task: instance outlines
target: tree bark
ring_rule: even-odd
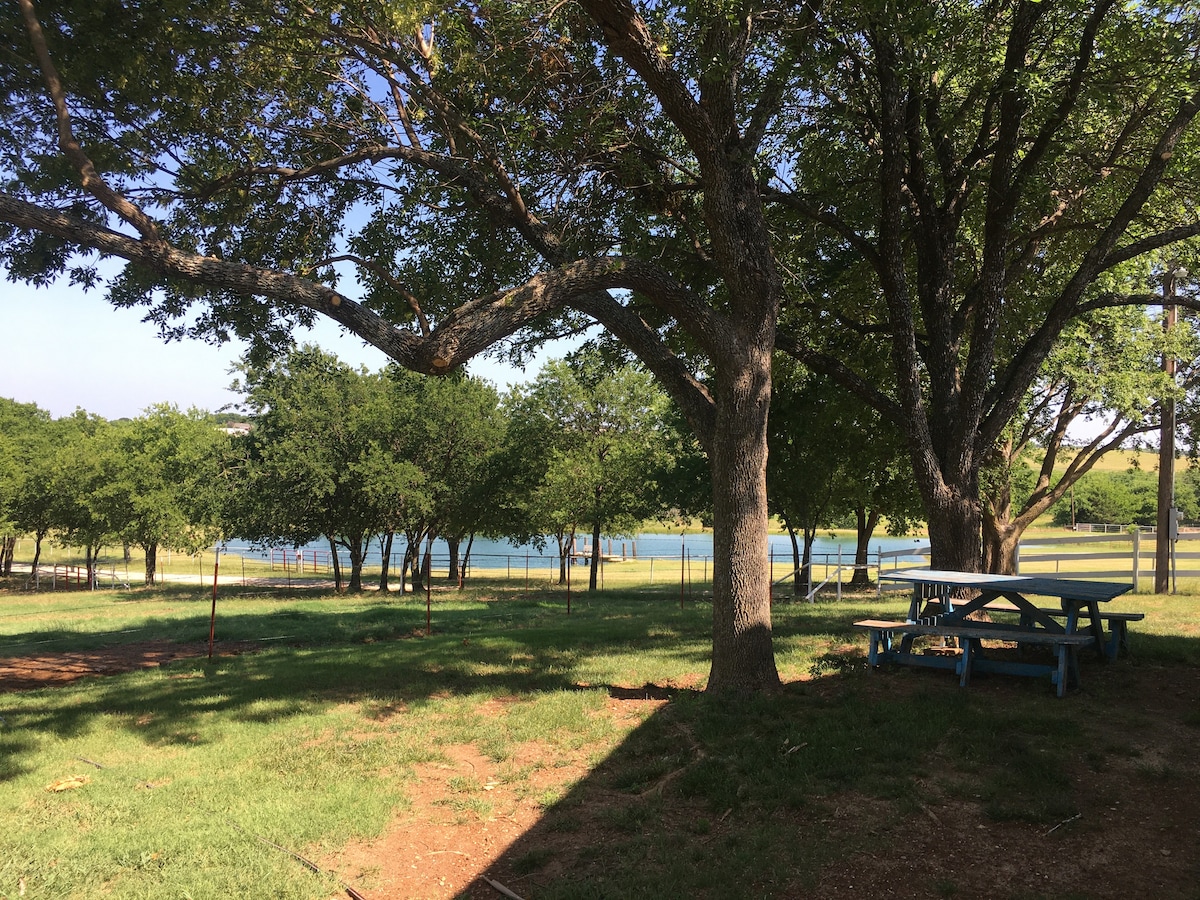
[[[155,584],[157,564],[157,551],[158,547],[157,543],[151,542],[144,549],[145,553],[144,584],[151,587]]]
[[[785,516],[783,520],[789,536],[792,549],[793,567],[792,583],[793,587],[792,593],[794,597],[799,597],[804,595],[802,574],[803,570],[800,545],[797,539],[797,534],[789,518]]]
[[[777,687],[780,683],[773,655],[770,606],[767,493],[766,488],[767,420],[771,388],[770,351],[748,353],[743,365],[731,371],[718,371],[715,379],[717,395],[715,432],[710,455],[714,505],[713,620],[713,654],[707,690],[716,694],[741,694]]]
[[[470,559],[475,533],[473,530],[468,537],[467,546],[459,564],[459,585],[460,589],[465,585],[466,577],[466,572],[470,563]]]
[[[333,538],[327,536],[331,554],[335,585],[335,591],[340,593],[342,589],[342,575],[337,545]]]
[[[386,595],[389,591],[389,575],[390,559],[394,537],[394,532],[388,531],[385,537],[381,538],[381,570],[379,584],[379,590],[381,594]]]
[[[594,593],[598,588],[598,573],[601,560],[601,525],[598,515],[593,523],[592,536],[592,553],[590,562],[589,581],[589,591]]]
[[[37,569],[40,562],[40,557],[42,549],[42,544],[46,534],[46,531],[37,531],[35,534],[35,551],[31,569],[31,573],[36,576]]]
[[[563,531],[556,532],[556,540],[558,549],[559,569],[559,575],[558,584],[562,585],[566,583],[567,575],[567,567],[571,561],[567,554],[573,554],[573,546],[574,536],[572,532],[570,544],[569,544]]]
[[[972,572],[980,571],[982,559],[982,515],[977,484],[974,490],[940,491],[934,501],[929,506],[928,528],[931,547],[931,568],[936,569]]]
[[[990,517],[985,517],[984,522],[982,547],[983,555],[983,571],[992,574],[1016,574],[1016,556],[1020,538],[1025,529],[1010,522],[1002,522]]]
[[[447,580],[451,582],[457,583],[458,578],[459,556],[460,538],[456,536],[447,536],[445,539],[449,549],[449,558],[447,576]]]
[[[98,553],[98,548],[94,548],[89,542],[85,547],[85,563],[86,573],[89,590],[94,590],[96,586],[96,557]]]
[[[352,593],[362,593],[362,572],[364,557],[362,537],[358,536],[347,542],[350,555],[351,570],[348,587],[348,591]]]
[[[861,506],[856,509],[856,544],[853,574],[848,586],[854,589],[866,589],[872,584],[869,575],[869,542],[880,519],[879,513],[875,510],[869,510]]]

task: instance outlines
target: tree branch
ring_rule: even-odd
[[[814,351],[802,342],[793,334],[780,328],[776,336],[776,349],[792,357],[815,371],[822,373],[878,411],[884,417],[895,424],[904,432],[907,418],[900,405],[862,378],[837,358]]]
[[[45,83],[54,105],[57,123],[59,148],[81,177],[82,186],[106,208],[134,227],[148,241],[162,241],[157,224],[138,207],[112,190],[96,170],[93,163],[74,136],[65,90],[57,70],[51,58],[45,37],[31,0],[18,0],[22,16]]]
[[[1114,249],[1103,261],[1100,267],[1102,271],[1141,255],[1193,237],[1200,236],[1200,222],[1180,226],[1143,238],[1123,247]]]

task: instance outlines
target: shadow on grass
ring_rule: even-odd
[[[1189,650],[1180,655],[1177,639],[1143,635],[1133,661],[1084,663],[1084,690],[1058,701],[1048,681],[1002,676],[982,677],[964,691],[947,672],[896,668],[869,673],[859,652],[830,653],[813,663],[828,676],[789,684],[778,694],[731,703],[663,686],[609,689],[615,700],[658,699],[665,703],[512,844],[485,874],[524,897],[549,898],[890,896],[974,895],[985,884],[988,896],[1070,896],[1087,864],[1063,866],[1060,859],[1091,852],[1108,838],[1097,826],[1110,809],[1137,807],[1150,778],[1191,784],[1195,713],[1183,702],[1157,704],[1159,689],[1181,694],[1180,684],[1200,685],[1194,665],[1181,667],[1182,656],[1195,661],[1199,640],[1184,638]],[[1161,896],[1184,896],[1200,866],[1189,854],[1190,830],[1175,827],[1200,813],[1200,791],[1188,788],[1159,822],[1145,815],[1138,829],[1126,829],[1115,815],[1114,853],[1145,861],[1102,896],[1125,896],[1131,884],[1159,885]],[[1028,861],[1028,870],[999,885],[987,853]],[[494,898],[495,889],[481,877],[458,895],[462,898]],[[1087,831],[1068,831],[1049,842],[1048,833],[1084,815]],[[817,631],[836,626],[838,617],[819,614],[804,620]],[[978,855],[978,835],[985,835],[989,852]],[[1111,867],[1099,862],[1093,874],[1111,876]],[[1172,863],[1171,853],[1189,859],[1182,869]]]
[[[656,658],[700,669],[708,656],[704,611],[692,609],[684,621],[665,628],[661,617],[642,618],[645,601],[595,602],[567,617],[555,596],[480,602],[441,599],[434,607],[434,634],[425,636],[425,608],[419,604],[327,595],[315,604],[288,597],[268,610],[252,602],[242,611],[235,600],[218,601],[217,659],[175,659],[166,669],[118,678],[102,676],[44,690],[51,703],[0,702],[0,713],[19,710],[20,731],[66,737],[82,733],[100,718],[152,745],[197,741],[202,717],[217,711],[234,721],[271,721],[321,710],[322,705],[366,700],[418,709],[425,703],[457,696],[525,695],[578,689],[580,663],[590,657],[641,647],[651,648]],[[128,633],[78,633],[62,628],[6,635],[9,658],[81,655],[92,649],[170,639],[195,645],[208,641],[208,604],[196,604],[194,612],[177,610],[168,618],[147,618]],[[0,782],[26,771],[21,759],[33,744],[4,730],[6,756]],[[226,647],[244,642],[267,645],[255,653],[221,656]]]

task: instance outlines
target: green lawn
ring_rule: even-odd
[[[1022,821],[1042,831],[1073,814],[1080,797],[1071,769],[1080,758],[1099,768],[1138,752],[1133,736],[1096,732],[1096,711],[1134,733],[1145,724],[1124,680],[1134,664],[1084,668],[1085,691],[1057,702],[1048,683],[1009,678],[962,692],[943,672],[867,673],[854,619],[900,613],[904,598],[775,605],[775,636],[783,693],[740,703],[716,703],[697,692],[707,675],[710,608],[699,599],[679,604],[678,589],[575,596],[569,617],[562,592],[507,592],[500,586],[434,594],[433,635],[424,636],[425,606],[418,600],[263,591],[221,596],[216,631],[221,642],[261,641],[261,650],[0,696],[0,898],[268,897],[325,898],[339,894],[338,884],[254,839],[258,835],[312,858],[333,859],[346,843],[378,836],[408,806],[418,767],[443,762],[450,747],[477,747],[516,797],[530,791],[545,810],[545,836],[510,853],[507,871],[528,874],[538,897],[793,896],[842,853],[878,850],[879,834],[818,830],[797,841],[794,820],[818,821],[850,794],[905,817],[931,801],[920,761],[941,758],[940,795],[979,806],[993,822]],[[81,650],[123,642],[207,640],[210,596],[194,586],[167,590],[39,595],[0,593],[0,658]],[[1149,614],[1133,628],[1138,667],[1200,667],[1200,603],[1195,596],[1160,598],[1138,595],[1114,604]],[[609,698],[647,685],[661,689],[671,702],[628,718],[608,714]],[[446,801],[466,818],[494,816],[493,799],[472,779],[458,780]],[[533,772],[585,760],[587,777],[546,791],[533,787]],[[76,774],[90,779],[79,789],[51,793],[47,786]],[[562,836],[582,829],[591,839],[562,843]],[[1199,737],[1196,720],[1175,723]],[[1172,759],[1155,762],[1179,775]],[[371,895],[370,872],[358,886]]]

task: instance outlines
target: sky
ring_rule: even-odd
[[[239,399],[228,387],[234,377],[230,371],[245,347],[238,343],[214,346],[193,339],[165,344],[154,325],[141,321],[144,310],[113,308],[98,289],[86,293],[64,281],[43,289],[0,279],[0,396],[36,404],[56,418],[72,414],[77,407],[109,419],[136,417],[152,404],[173,403],[181,409],[195,407],[215,412]],[[297,331],[297,342],[315,343],[347,363],[377,371],[387,363],[385,354],[324,319],[313,331]],[[526,371],[487,360],[472,361],[467,370],[503,388],[533,379],[542,362],[556,352],[553,348],[531,363]]]

